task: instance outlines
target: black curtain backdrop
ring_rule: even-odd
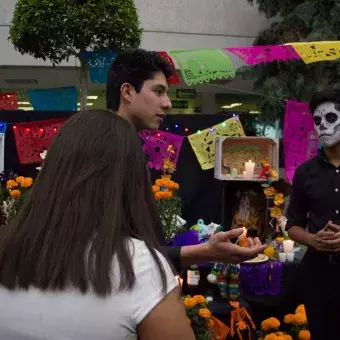
[[[211,222],[222,223],[222,197],[223,189],[225,186],[224,205],[224,211],[225,215],[224,226],[228,229],[231,222],[233,208],[237,202],[235,194],[237,190],[250,189],[257,191],[261,189],[258,183],[227,182],[214,179],[214,169],[203,171],[200,166],[187,138],[184,138],[177,166],[177,170],[172,178],[180,184],[180,189],[179,194],[183,201],[183,218],[191,225],[195,224],[200,217],[207,223]],[[12,127],[16,123],[45,120],[59,118],[68,117],[74,113],[59,111],[54,112],[30,111],[0,111],[0,122],[8,123],[5,144],[5,171],[11,170],[21,175],[35,177],[37,173],[36,164],[23,165],[19,163]],[[199,130],[206,129],[224,121],[233,115],[204,115],[196,114],[194,115],[168,115],[162,125],[161,129],[178,135],[187,136]],[[152,181],[159,177],[162,173],[151,170]],[[245,131],[246,135],[255,135],[250,131]],[[283,160],[280,158],[280,166],[283,166]]]

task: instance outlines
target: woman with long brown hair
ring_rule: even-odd
[[[156,214],[148,172],[138,136],[128,122],[118,116],[106,111],[88,111],[75,114],[68,120],[55,138],[29,196],[15,219],[1,230],[0,246],[0,339],[9,340],[43,339],[94,340],[125,339],[138,333],[141,339],[195,339],[187,320],[172,270],[160,250],[155,232]]]

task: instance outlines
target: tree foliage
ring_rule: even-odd
[[[260,12],[265,15],[271,20],[270,27],[260,32],[255,41],[254,45],[260,45],[283,44],[291,42],[300,42],[340,40],[340,1],[336,0],[246,0],[252,5],[257,5]],[[340,74],[340,61],[322,62],[307,65],[300,61],[276,62],[263,64],[250,68],[247,72],[252,74],[255,81],[254,92],[263,94],[260,100],[259,107],[262,112],[261,117],[264,123],[270,124],[278,118],[283,116],[285,103],[285,99],[295,99],[301,101],[307,101],[315,91],[330,84],[334,84],[338,81]]]
[[[16,5],[10,31],[10,39],[16,49],[23,54],[29,54],[36,58],[48,59],[57,64],[74,56],[79,56],[79,52],[87,50],[120,50],[139,47],[143,30],[139,27],[138,15],[133,0],[89,0],[85,1],[69,0],[19,0]]]

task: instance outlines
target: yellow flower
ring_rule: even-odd
[[[278,237],[274,240],[277,240],[275,241],[281,243],[285,240],[284,239],[283,237]]]
[[[307,315],[306,314],[305,306],[302,304],[298,306],[295,311],[296,314],[303,314]]]
[[[153,193],[157,193],[156,192],[160,191],[160,187],[156,185],[153,185],[152,188]]]
[[[18,186],[18,183],[14,180],[8,180],[6,184],[6,188],[8,189],[12,189]]]
[[[169,159],[167,158],[168,159],[164,159],[163,163],[163,167],[164,171],[169,172],[167,173],[171,173],[175,172],[176,168],[176,164]]]
[[[270,168],[269,173],[270,177],[274,179],[275,180],[279,179],[278,178],[278,176],[275,170],[271,169]]]
[[[187,297],[185,298],[184,298],[183,302],[185,307],[187,308],[191,308],[195,306],[196,305],[196,301],[192,298],[191,297]]]
[[[298,336],[299,340],[310,340],[311,338],[310,332],[307,330],[302,330],[300,331]]]
[[[282,193],[276,193],[274,197],[274,205],[279,206],[283,204],[284,202],[284,197]]]
[[[196,302],[198,304],[206,304],[207,301],[206,300],[204,296],[200,295],[197,295],[193,296],[193,298]]]
[[[270,166],[270,164],[268,158],[266,158],[261,161],[260,162],[261,166],[264,167]]]
[[[266,188],[263,190],[266,197],[272,197],[274,196],[276,192],[275,188],[271,187],[267,187],[269,188]]]
[[[275,250],[273,246],[271,246],[267,247],[264,251],[264,255],[268,256],[269,258],[273,258],[275,255]]]
[[[298,325],[302,325],[307,323],[307,320],[306,315],[305,315],[302,313],[297,313],[299,314],[295,314],[294,319],[294,323]]]
[[[29,177],[25,177],[21,184],[21,185],[23,188],[27,188],[31,187],[33,183],[33,179]]]
[[[209,309],[205,308],[201,308],[200,310],[199,308],[198,315],[202,318],[203,318],[207,319],[211,317],[211,313]]]
[[[24,181],[24,177],[22,176],[17,176],[19,177],[15,177],[17,178],[15,179],[18,184],[20,184]]]
[[[295,319],[293,318],[295,317],[294,314],[288,314],[284,316],[284,323],[288,324],[292,324],[293,323]]]
[[[281,217],[281,209],[277,207],[272,207],[274,208],[270,208],[270,215],[272,218],[276,218],[277,219]]]
[[[20,198],[21,194],[21,192],[19,190],[15,189],[11,191],[10,194],[11,198],[16,199]]]

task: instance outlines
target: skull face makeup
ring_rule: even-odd
[[[331,102],[327,102],[318,106],[315,110],[313,114],[314,123],[316,132],[317,132],[320,144],[324,147],[331,147],[340,142],[340,105]]]

